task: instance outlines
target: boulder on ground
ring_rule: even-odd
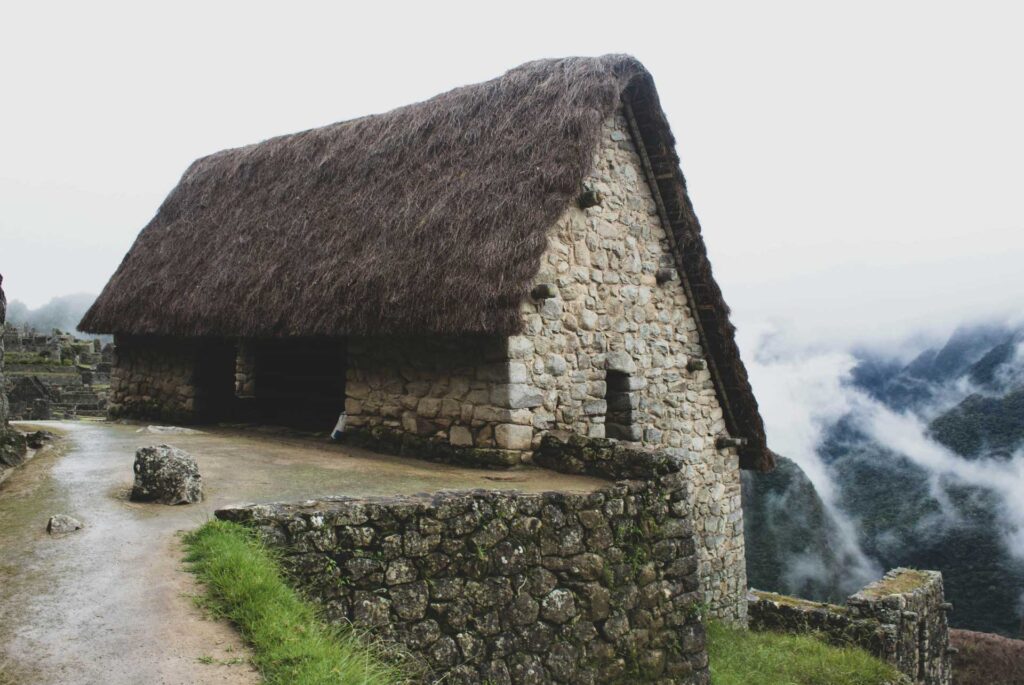
[[[165,444],[139,448],[136,453],[134,465],[135,481],[130,497],[131,501],[152,502],[170,505],[194,503],[202,501],[202,488],[201,479],[195,459],[183,450]]]
[[[32,449],[40,449],[45,445],[53,441],[54,434],[47,431],[41,430],[25,434],[25,438],[27,446]]]
[[[6,427],[0,422],[0,470],[16,467],[24,463],[26,456],[26,445],[24,436],[18,431]]]
[[[73,532],[82,528],[83,524],[73,517],[63,514],[58,514],[50,517],[47,526],[47,532],[53,535],[64,534]]]

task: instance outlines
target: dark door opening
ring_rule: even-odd
[[[233,341],[224,339],[200,339],[197,343],[193,381],[195,395],[193,399],[196,419],[205,423],[223,421],[233,418],[235,362],[235,345]]]
[[[258,421],[262,423],[329,432],[333,429],[345,403],[346,344],[342,339],[285,339],[255,341],[254,346],[255,402]]]

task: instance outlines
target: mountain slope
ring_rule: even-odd
[[[947,596],[956,606],[950,617],[952,626],[1019,637],[1024,609],[1024,328],[988,325],[959,328],[942,346],[922,351],[908,363],[880,353],[855,353],[855,366],[838,386],[843,409],[821,426],[814,456],[822,462],[836,510],[852,523],[838,532],[852,531],[852,542],[883,568],[902,566],[938,569],[944,573]],[[784,467],[768,478],[744,475],[744,515],[754,519],[747,526],[748,571],[754,585],[820,600],[835,598],[845,579],[844,560],[828,553],[828,543],[839,530],[821,517],[821,504],[803,474]],[[807,555],[821,563],[816,580],[799,582]]]

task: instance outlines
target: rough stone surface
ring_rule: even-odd
[[[198,417],[196,386],[194,382],[198,345],[187,340],[146,337],[116,336],[115,354],[111,377],[110,401],[107,414],[111,418],[157,419],[171,423],[189,423]]]
[[[546,433],[555,431],[597,438],[608,437],[672,449],[684,460],[694,494],[691,506],[705,603],[714,616],[743,623],[746,612],[746,578],[738,457],[734,449],[716,449],[716,438],[725,433],[724,415],[708,370],[687,371],[687,361],[704,357],[694,316],[678,278],[658,285],[656,271],[671,263],[669,242],[622,113],[605,122],[605,141],[586,185],[601,192],[604,202],[588,209],[570,208],[551,229],[535,284],[555,284],[554,297],[523,300],[523,332],[504,341],[482,340],[436,342],[375,340],[351,348],[347,413],[366,444],[415,456],[418,449],[448,460],[479,464],[512,463],[529,460]],[[394,436],[382,441],[367,440],[365,426],[390,427],[459,448],[451,452]],[[450,412],[424,412],[417,399],[427,394],[449,400]],[[467,428],[476,447],[505,449],[504,458],[468,451]],[[453,351],[450,357],[435,352],[436,346]]]
[[[217,511],[218,518],[237,521],[262,531],[266,540],[281,550],[289,574],[307,595],[320,603],[329,619],[368,628],[378,637],[400,643],[424,665],[431,683],[642,683],[677,684],[709,682],[704,631],[698,608],[701,600],[683,460],[663,452],[609,445],[606,457],[581,470],[616,480],[590,494],[477,491],[381,499],[333,499],[297,504],[256,505]],[[551,438],[544,443],[548,462],[574,464],[579,450]]]
[[[201,479],[195,459],[185,451],[168,445],[159,445],[139,448],[136,453],[134,467],[135,478],[130,498],[134,501],[153,502],[170,505],[194,503],[202,501],[202,486]]]
[[[4,369],[4,360],[5,348],[3,335],[0,335],[0,478],[10,469],[24,462],[26,450],[25,440],[20,433],[10,428],[8,424],[8,404],[5,392]],[[2,333],[6,312],[6,299],[2,287],[0,287],[0,333]],[[0,284],[2,284],[3,277],[0,275]]]
[[[420,453],[427,458],[481,465],[512,465],[521,462],[532,441],[529,406],[540,398],[524,392],[525,366],[507,361],[505,339],[481,336],[465,338],[402,339],[398,338],[353,339],[349,341],[345,407],[347,416],[346,439],[408,454]],[[403,443],[403,434],[415,439]]]
[[[672,265],[670,239],[661,222],[626,121],[620,112],[604,123],[605,144],[596,157],[586,186],[602,193],[603,203],[586,209],[570,208],[548,233],[548,247],[535,282],[557,284],[558,297],[539,302],[526,299],[522,305],[524,332],[509,342],[531,373],[529,383],[543,395],[543,405],[533,410],[535,449],[546,431],[561,431],[594,438],[608,437],[671,449],[684,460],[686,476],[693,488],[692,514],[704,600],[713,616],[743,622],[746,610],[746,577],[738,457],[734,449],[716,450],[715,439],[725,433],[724,415],[708,370],[687,371],[688,360],[705,358],[694,315],[678,278],[658,285],[657,269]],[[567,363],[554,374],[549,360],[556,356]],[[554,317],[547,310],[557,301],[560,307]]]
[[[917,685],[950,685],[953,681],[946,612],[951,606],[945,603],[941,572],[894,569],[882,578],[848,598],[845,606],[823,604],[776,594],[752,591],[748,597],[751,629],[821,634],[837,645],[855,644],[893,665]]]
[[[50,517],[47,526],[47,532],[52,535],[67,534],[81,529],[83,525],[80,521],[70,516],[63,514],[58,514]]]

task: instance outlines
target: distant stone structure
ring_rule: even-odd
[[[3,341],[8,354],[6,389],[8,397],[10,418],[18,420],[40,420],[77,418],[81,416],[105,416],[113,353],[112,344],[102,346],[100,340],[84,340],[57,330],[45,335],[34,329],[6,324],[3,328]]]
[[[752,591],[748,599],[750,624],[753,629],[818,634],[839,645],[857,645],[893,665],[917,685],[950,685],[952,681],[951,653],[949,647],[949,632],[946,615],[952,607],[945,601],[941,573],[898,568],[888,572],[884,577],[849,597],[845,606],[818,603],[777,594]]]

